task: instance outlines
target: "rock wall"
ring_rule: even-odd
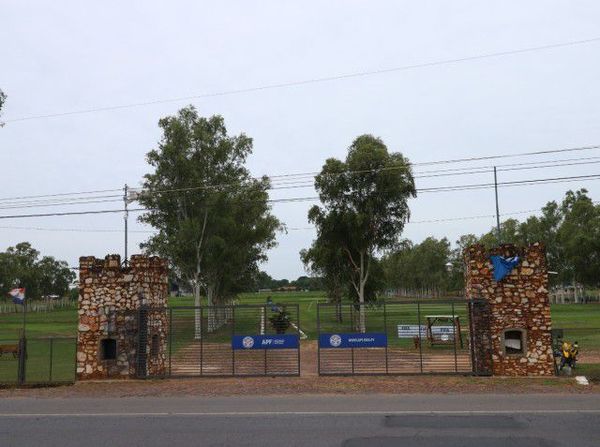
[[[480,245],[471,246],[465,250],[465,288],[468,299],[484,298],[489,305],[484,312],[481,308],[473,316],[472,328],[477,334],[485,333],[486,337],[479,337],[480,343],[491,343],[491,370],[494,375],[523,376],[554,375],[554,362],[552,348],[550,307],[548,293],[548,276],[544,244],[536,243],[526,247],[516,247],[512,245],[503,245],[487,251]],[[520,263],[503,280],[496,282],[493,278],[493,267],[490,260],[491,255],[500,255],[505,257],[520,256]],[[505,330],[518,329],[524,332],[524,349],[522,354],[507,353],[504,338]],[[473,346],[474,351],[483,352],[490,347]]]
[[[128,267],[121,267],[120,255],[108,255],[104,260],[93,257],[80,257],[79,281],[77,363],[76,370],[78,379],[90,379],[140,377],[165,375],[166,370],[168,322],[167,314],[168,280],[167,261],[160,258],[137,255],[132,256]],[[114,359],[103,359],[103,340],[116,340],[116,354]]]

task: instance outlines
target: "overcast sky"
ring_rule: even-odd
[[[248,164],[254,175],[317,171],[327,157],[344,157],[349,143],[364,132],[381,137],[392,151],[400,151],[416,162],[600,144],[600,42],[313,84],[85,114],[12,122],[23,117],[167,99],[459,58],[600,37],[600,3],[596,1],[317,1],[281,1],[161,2],[3,1],[0,5],[0,87],[8,96],[0,130],[0,164],[4,167],[1,198],[136,186],[148,168],[144,156],[160,139],[158,120],[192,102],[202,115],[223,114],[230,134],[244,132],[254,139],[254,152]],[[122,230],[122,214],[0,220],[0,250],[27,239],[44,254],[56,256],[76,267],[78,256],[123,253],[122,232],[46,231],[49,230]],[[422,194],[411,203],[412,221],[494,214],[493,190]],[[548,200],[560,200],[568,188],[587,187],[595,200],[599,199],[596,181],[500,189],[500,213],[541,208]],[[311,244],[314,231],[299,229],[280,235],[264,269],[275,277],[295,278],[304,272],[297,252]],[[494,218],[439,223],[410,223],[403,235],[418,242],[429,235],[455,240],[460,234],[486,232],[494,223]],[[501,173],[500,181],[598,173],[598,164]],[[274,204],[273,212],[291,228],[308,227],[306,215],[311,203]],[[119,208],[120,202],[40,208],[0,209],[0,215],[36,212]],[[417,187],[486,182],[493,180],[489,173],[479,175],[422,179]],[[600,156],[600,150],[541,157],[509,159],[500,163]],[[313,188],[274,191],[271,198],[313,196]],[[148,235],[144,233],[131,233],[130,254]],[[132,215],[130,228],[135,231],[147,230]]]

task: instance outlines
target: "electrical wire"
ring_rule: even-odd
[[[600,175],[587,175],[583,176],[577,176],[524,180],[505,182],[499,182],[497,187],[528,186],[539,184],[562,183],[572,181],[576,181],[596,180],[600,179]],[[10,219],[36,217],[46,217],[76,215],[95,214],[124,212],[124,209],[114,209],[112,210],[96,210],[69,212],[43,213],[26,214],[18,215],[0,215],[0,219]],[[461,185],[433,188],[426,188],[417,191],[419,192],[443,192],[465,190],[487,189],[495,187],[493,183]],[[297,197],[269,199],[265,202],[272,204],[287,203],[294,203],[319,200],[319,196],[307,196],[303,197]],[[127,210],[130,212],[145,211],[151,211],[151,209],[143,208],[135,208]],[[251,203],[247,200],[246,203]]]
[[[5,123],[19,122],[76,115],[118,110],[161,104],[248,93],[314,84],[378,75],[417,69],[486,59],[553,49],[578,45],[593,43],[600,41],[600,36],[592,38],[538,46],[495,52],[457,58],[452,58],[415,64],[394,67],[335,75],[295,81],[275,83],[252,87],[219,91],[220,92],[205,93],[194,95],[145,101],[141,102],[61,112],[26,116],[5,120]]]
[[[339,176],[353,174],[358,174],[396,170],[408,170],[412,166],[434,165],[485,160],[508,158],[549,154],[593,150],[600,149],[600,145],[594,145],[592,146],[587,146],[528,152],[513,154],[503,154],[488,156],[436,161],[419,163],[414,163],[409,166],[404,165],[393,167],[364,170],[346,171],[335,173],[329,173],[326,175],[335,176]],[[148,190],[140,189],[132,189],[140,195],[149,194],[176,193],[191,191],[218,189],[239,185],[236,183],[225,184],[192,186],[193,187]],[[295,189],[301,186],[306,187],[311,186],[307,180],[294,182],[288,181],[282,185],[278,183],[268,189]],[[284,176],[292,175],[309,176],[313,177],[319,173],[311,172],[306,173],[292,174],[284,174]],[[282,176],[264,176],[272,180]],[[263,177],[252,177],[256,180],[259,180]],[[552,159],[544,162],[547,163],[553,163]],[[514,164],[511,166],[520,166],[524,163],[519,164]],[[480,166],[476,169],[482,169]]]
[[[56,232],[79,232],[84,233],[88,232],[109,233],[122,233],[123,229],[101,229],[79,228],[54,228],[34,227],[12,226],[0,226],[0,229],[25,230],[45,231]],[[491,218],[496,218],[495,214],[460,216],[447,218],[410,221],[406,224],[416,224],[435,223],[450,222]],[[535,213],[544,209],[530,209],[526,210],[500,213],[500,217]],[[315,226],[307,226],[305,227],[286,227],[286,231],[314,230]],[[156,232],[156,230],[129,230],[130,233],[150,234]],[[143,209],[129,211],[142,211]],[[597,205],[600,202],[592,202]]]
[[[32,205],[38,203],[58,203],[63,201],[94,200],[104,198],[120,198],[124,196],[115,194],[99,196],[89,194],[101,194],[122,191],[121,187],[113,189],[107,189],[35,195],[30,195],[0,198],[0,210],[3,205]],[[476,161],[503,158],[528,156],[600,149],[600,145],[585,146],[511,154],[500,154],[491,156],[477,157],[449,160],[442,160],[431,162],[413,163],[409,166],[404,166],[389,168],[342,172],[335,175],[342,175],[384,171],[392,169],[397,170],[425,164],[445,164],[469,161]],[[539,168],[548,167],[570,166],[569,164],[558,164],[564,162],[581,161],[570,165],[584,164],[584,160],[598,160],[600,157],[580,157],[555,160],[550,160],[497,165],[498,171],[509,171],[504,168],[516,167],[520,168],[529,165],[543,164],[547,165]],[[313,178],[318,172],[286,174],[267,176],[275,185],[270,189],[283,189],[282,186],[294,186],[307,183],[308,180],[291,179],[290,176],[300,176]],[[479,173],[485,173],[485,169],[492,169],[493,165],[483,166],[438,169],[416,172],[415,178],[426,178],[426,176],[417,174],[454,173],[464,175],[470,172]],[[139,188],[130,188],[131,192],[139,194],[177,192],[220,188],[234,185],[232,184],[220,184],[181,188],[161,189],[150,191]],[[81,198],[69,197],[76,195],[89,195]],[[40,199],[36,200],[24,201],[26,199]],[[263,177],[252,177],[257,180]],[[24,202],[15,202],[21,200]],[[474,172],[478,170],[482,172]]]

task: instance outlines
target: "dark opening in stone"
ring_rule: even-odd
[[[159,342],[160,342],[158,334],[153,334],[151,340],[151,349],[150,351],[151,357],[157,357],[159,353]]]
[[[519,355],[525,353],[525,331],[521,329],[511,329],[504,332],[504,347],[506,355]]]
[[[115,339],[109,339],[105,339],[101,340],[100,352],[102,360],[115,360],[117,356],[117,343]]]

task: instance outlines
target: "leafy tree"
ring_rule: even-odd
[[[27,242],[22,242],[13,247],[9,247],[5,252],[0,253],[0,293],[5,296],[8,291],[14,287],[21,286],[26,288],[26,294],[29,299],[34,299],[49,295],[65,296],[69,291],[69,287],[76,277],[65,261],[58,261],[49,256],[39,257],[40,253]]]
[[[584,284],[598,285],[600,276],[600,207],[594,204],[587,194],[587,190],[583,189],[576,192],[568,191],[561,205],[561,212],[564,217],[556,236],[564,254],[563,277],[569,275],[574,282],[580,282]]]
[[[560,280],[565,280],[566,262],[563,248],[558,239],[558,231],[562,224],[563,218],[561,210],[559,206],[554,200],[546,204],[542,209],[542,214],[540,217],[534,216],[529,217],[525,222],[521,223],[519,228],[521,243],[545,242],[547,261],[550,269],[560,272]]]
[[[524,242],[522,236],[521,238],[519,221],[515,219],[508,219],[500,223],[500,239],[498,239],[498,232],[496,227],[492,228],[489,232],[481,236],[478,242],[488,248],[495,247],[501,243],[520,244]]]
[[[600,234],[600,206],[594,204],[584,188],[576,192],[567,191],[561,205],[554,201],[548,202],[542,209],[541,217],[532,216],[520,223],[514,219],[509,219],[501,224],[501,239],[503,243],[527,244],[537,242],[543,242],[546,247],[548,266],[558,272],[558,282],[580,282],[587,285],[597,285],[600,277],[600,242],[598,238]],[[488,247],[497,245],[498,241],[495,230],[493,229],[478,240]]]
[[[69,287],[75,276],[65,261],[59,261],[51,256],[44,256],[36,265],[38,276],[40,290],[45,295],[65,295],[69,291]]]
[[[446,265],[451,258],[452,254],[449,241],[445,238],[439,240],[433,237],[429,237],[419,244],[414,244],[409,241],[403,241],[399,248],[387,254],[382,260],[387,285],[395,289],[402,288],[411,290],[428,289],[437,289],[441,292],[448,290],[450,283],[450,277]]]
[[[177,276],[188,282],[193,291],[196,307],[201,304],[202,290],[206,293],[208,306],[212,306],[234,294],[258,271],[257,264],[266,259],[265,251],[275,245],[275,233],[280,227],[279,221],[271,215],[267,192],[270,185],[268,178],[253,179],[245,166],[246,159],[252,153],[252,140],[244,134],[229,136],[222,116],[200,117],[193,106],[179,110],[177,115],[161,119],[159,123],[163,136],[157,148],[147,153],[147,161],[155,170],[145,176],[144,189],[138,200],[150,210],[139,219],[143,222],[151,225],[159,231],[142,246],[150,251],[168,258]],[[196,321],[196,336],[200,334],[199,312]],[[211,319],[212,311],[209,315],[209,330],[215,329]]]
[[[400,153],[390,153],[382,140],[371,135],[362,135],[355,139],[349,148],[346,160],[342,161],[333,158],[329,158],[314,181],[323,207],[315,206],[309,211],[309,219],[317,228],[317,243],[340,247],[344,254],[344,259],[351,273],[349,278],[358,303],[365,304],[365,289],[372,271],[373,260],[377,252],[392,248],[398,243],[400,235],[409,217],[408,199],[417,196],[411,168],[407,159]],[[365,313],[361,311],[359,317],[360,332],[365,332]]]
[[[320,276],[324,279],[322,281],[327,296],[328,302],[333,303],[340,304],[345,290],[349,280],[350,272],[346,259],[346,256],[342,248],[330,243],[333,240],[320,237],[312,243],[312,245],[309,249],[305,249],[300,252],[301,259],[306,269],[314,275]]]

